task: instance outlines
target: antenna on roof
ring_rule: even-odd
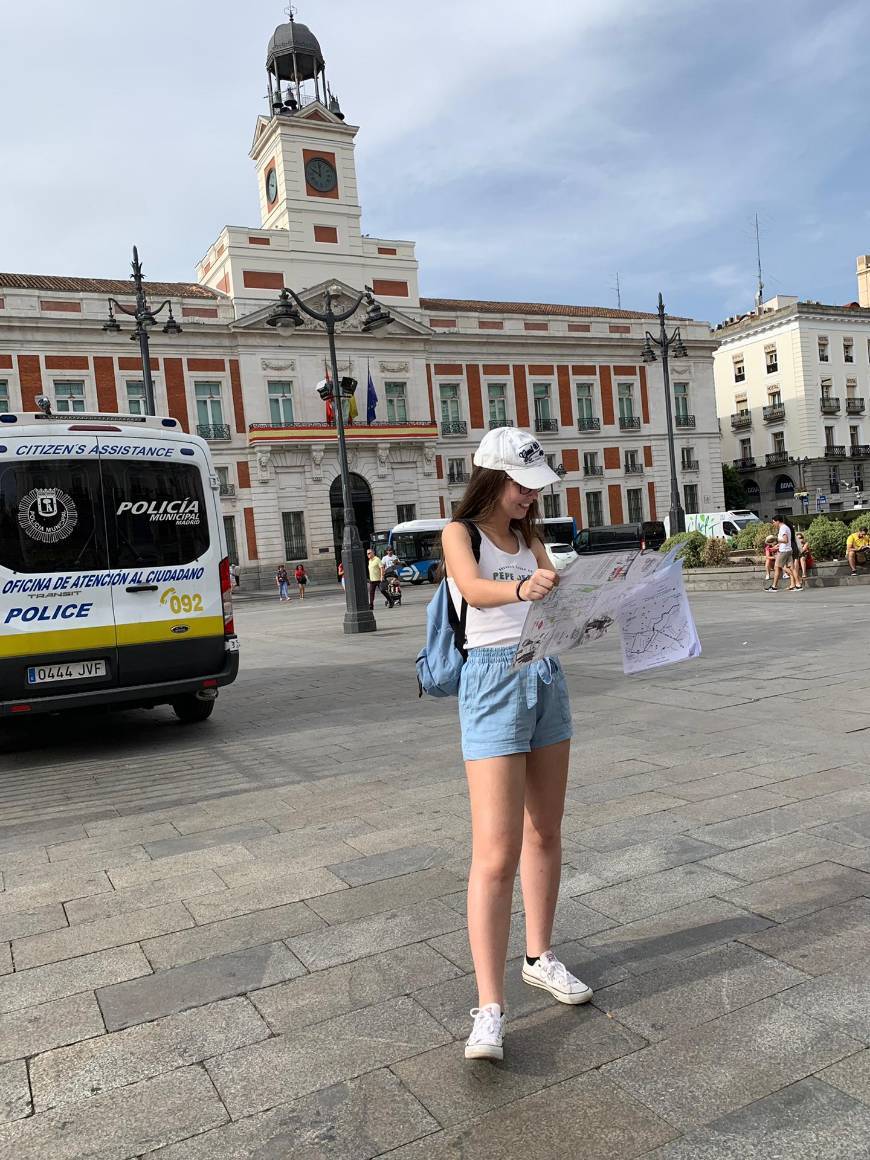
[[[617,298],[617,308],[621,310],[621,291],[620,284],[619,273],[617,270],[616,275],[616,282],[615,287],[610,288],[615,291]]]
[[[756,303],[756,312],[759,316],[762,311],[762,307],[764,299],[764,287],[762,277],[762,270],[760,250],[760,240],[758,216],[756,212],[755,217],[755,231],[757,258],[757,280]]]

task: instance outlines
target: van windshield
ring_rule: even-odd
[[[195,464],[162,463],[103,459],[101,465],[106,505],[109,546],[109,567],[121,568],[186,564],[203,555],[209,548],[209,527],[199,468]]]
[[[96,462],[53,460],[19,461],[0,465],[0,566],[17,572],[36,573],[105,570],[108,566],[100,492],[99,466]]]

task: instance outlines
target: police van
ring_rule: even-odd
[[[46,413],[0,414],[0,717],[102,705],[138,707],[170,704],[181,722],[202,721],[212,713],[218,688],[235,680],[238,670],[238,642],[234,631],[229,563],[219,503],[219,485],[205,441],[184,432],[175,419],[145,416],[51,414],[45,401]]]

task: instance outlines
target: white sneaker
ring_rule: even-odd
[[[592,998],[593,992],[591,988],[571,974],[564,965],[557,959],[551,949],[540,956],[534,965],[530,965],[524,960],[522,971],[522,979],[528,984],[548,991],[560,1002],[573,1005],[585,1003]]]
[[[474,1019],[474,1026],[465,1046],[465,1059],[484,1059],[503,1060],[504,1014],[495,1003],[484,1007],[471,1009],[470,1013]]]

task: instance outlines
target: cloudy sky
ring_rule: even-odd
[[[751,306],[755,279],[754,214],[759,213],[766,291],[840,303],[855,299],[855,257],[870,250],[867,135],[870,77],[864,58],[870,31],[870,3],[858,0],[446,0],[430,6],[401,0],[299,0],[298,16],[320,39],[333,87],[350,122],[358,124],[357,155],[366,233],[417,240],[423,294],[614,305],[618,271],[624,307],[652,309],[660,287],[671,311],[715,321]],[[195,264],[224,224],[258,225],[257,188],[248,154],[256,115],[265,110],[265,48],[275,25],[285,20],[282,0],[81,0],[2,5],[0,270],[114,277],[124,273],[134,240],[154,278],[191,279]]]

